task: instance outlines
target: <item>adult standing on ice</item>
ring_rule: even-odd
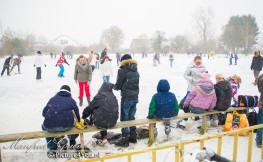
[[[36,56],[35,59],[34,67],[36,67],[37,75],[36,74],[36,79],[39,80],[41,79],[41,67],[43,64],[46,68],[46,63],[45,65],[42,59],[42,55],[41,51],[38,51]]]
[[[106,55],[104,58],[103,60],[102,58],[100,70],[101,77],[102,77],[104,82],[107,83],[110,81],[110,75],[111,77],[113,76],[113,72],[112,68],[111,59]]]
[[[251,64],[251,67],[250,67],[252,71],[253,69],[254,73],[255,80],[253,84],[256,85],[257,85],[258,76],[259,76],[261,69],[262,71],[263,62],[263,58],[260,54],[260,51],[259,50],[254,52],[254,56]]]
[[[21,74],[20,69],[20,65],[22,61],[21,59],[22,55],[19,53],[16,58],[11,61],[11,63],[13,63],[12,67],[10,71],[11,74],[11,72],[16,65],[18,68],[18,74]]]
[[[84,91],[85,89],[85,94],[88,102],[90,105],[90,83],[92,79],[92,68],[88,62],[88,59],[86,58],[82,55],[81,54],[77,60],[75,67],[74,78],[75,82],[79,84],[79,106],[82,106],[83,102]]]
[[[6,59],[4,63],[2,72],[1,73],[1,77],[2,77],[5,71],[6,69],[7,71],[7,76],[10,76],[9,71],[10,65],[11,67],[10,63],[13,57],[13,55],[12,55]]]
[[[63,63],[66,63],[69,67],[69,63],[66,61],[65,57],[65,53],[64,55],[63,51],[58,61],[57,62],[56,67],[59,66],[60,70],[58,74],[58,77],[64,77],[64,68]]]
[[[121,90],[121,115],[120,120],[123,121],[135,120],[136,106],[138,102],[139,86],[139,78],[140,76],[137,70],[137,61],[133,59],[132,58],[129,54],[126,54],[122,56],[120,69],[118,70],[118,74],[116,83],[114,87],[115,90]],[[137,137],[136,128],[137,127],[134,126],[127,128],[122,128],[122,138],[116,141],[115,145],[118,146],[125,147],[129,146],[129,142],[134,143],[138,142],[137,141]]]

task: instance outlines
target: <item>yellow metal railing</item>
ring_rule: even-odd
[[[219,134],[205,136],[189,140],[183,141],[179,142],[181,143],[176,143],[167,145],[163,145],[152,147],[151,147],[129,151],[122,152],[114,154],[107,155],[99,158],[87,159],[79,159],[76,161],[87,162],[93,162],[98,161],[103,162],[106,160],[124,157],[128,157],[126,161],[131,162],[132,160],[132,156],[139,154],[141,154],[151,152],[152,154],[152,162],[156,162],[156,153],[158,150],[162,150],[171,148],[175,148],[175,157],[174,161],[177,162],[183,162],[184,160],[184,149],[185,145],[187,145],[195,143],[200,143],[200,148],[204,148],[204,142],[207,140],[216,139],[217,137],[217,154],[221,156],[222,146],[222,140],[223,136],[226,136],[233,135],[234,140],[233,147],[233,153],[232,160],[235,161],[237,160],[238,146],[238,141],[239,133],[245,131],[249,131],[248,150],[247,162],[251,162],[252,160],[252,149],[254,130],[257,129],[263,128],[263,124],[258,125],[245,128],[235,130],[227,132],[217,133]],[[261,155],[261,159],[263,159],[263,148],[262,146]]]

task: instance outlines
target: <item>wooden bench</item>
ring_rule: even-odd
[[[81,143],[83,146],[84,142],[83,133],[97,132],[101,130],[99,129],[94,126],[89,126],[88,128],[83,130],[79,130],[75,128],[72,128],[71,130],[63,132],[58,132],[56,133],[44,131],[37,131],[31,132],[17,133],[0,135],[0,143],[15,141],[18,139],[26,140],[33,139],[50,137],[54,137],[73,134],[80,134]],[[138,119],[136,120],[123,122],[119,122],[112,128],[110,129],[116,129],[128,127],[133,126],[137,126],[142,125],[149,124],[149,130],[150,134],[148,145],[149,147],[154,141],[154,124],[157,123],[162,122],[162,120],[150,119]],[[203,120],[202,119],[203,123],[202,124],[205,131],[207,128],[206,121],[206,117],[207,115],[216,114],[224,112],[230,112],[240,110],[248,110],[248,108],[242,107],[236,108],[232,108],[232,107],[225,111],[213,111],[207,112],[203,114],[186,113],[180,114],[177,116],[173,118],[173,120],[177,120],[185,118],[189,118],[199,116],[201,116]]]

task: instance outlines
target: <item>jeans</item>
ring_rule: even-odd
[[[109,83],[110,77],[111,76],[103,76],[103,79],[104,83]]]
[[[19,67],[18,68],[18,73],[20,73],[20,64],[17,64],[17,65],[13,65],[10,71],[11,74],[11,72],[15,66]]]
[[[229,65],[232,65],[232,58],[230,58],[229,61]]]
[[[260,73],[260,71],[256,70],[254,70],[254,72],[255,82],[253,83],[257,83],[258,78]]]
[[[89,82],[78,82],[79,84],[79,97],[77,98],[83,98],[84,94],[84,90],[85,88],[85,93],[87,98],[90,98],[90,87],[88,83]]]
[[[64,127],[50,128],[45,128],[44,124],[43,126],[42,124],[42,130],[52,132],[62,132],[67,131],[71,129],[73,128],[71,127],[66,127],[62,128]],[[46,140],[47,144],[47,148],[50,150],[55,150],[57,149],[57,145],[58,144],[54,143],[54,139],[56,138],[53,137],[47,137]],[[74,134],[70,135],[67,135],[70,141],[70,145],[75,145],[76,143],[76,141],[75,141],[78,136],[78,134]]]
[[[96,69],[99,69],[99,61],[96,61],[96,67],[95,65]]]
[[[41,67],[38,67],[36,68],[37,72],[36,78],[37,80],[41,79]]]
[[[256,138],[256,142],[258,145],[262,145],[262,129],[257,129]],[[263,109],[261,108],[259,108],[258,117],[258,124],[263,124]]]
[[[129,101],[121,101],[121,112],[120,121],[124,121],[135,120],[136,106],[136,105],[138,102],[138,100],[133,100]],[[129,137],[129,133],[132,132],[136,131],[136,127],[134,126],[132,126],[128,128],[126,127],[127,128],[122,128],[122,135],[127,137],[128,135]]]
[[[173,67],[173,60],[170,60],[170,67]]]
[[[202,114],[206,112],[206,110],[204,109],[198,108],[194,108],[190,106],[189,107],[188,109],[185,109],[186,114],[187,113],[191,112],[192,113],[198,114]],[[199,117],[195,117],[195,121],[199,120],[200,118]],[[185,121],[189,120],[187,119],[189,118],[184,118]]]
[[[64,72],[64,66],[62,65],[58,67],[60,68],[60,70],[58,76],[61,77],[63,76]]]

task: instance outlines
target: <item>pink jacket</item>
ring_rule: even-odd
[[[187,97],[185,102],[184,103],[184,107],[190,106],[194,108],[197,108],[209,110],[213,110],[216,104],[217,99],[212,81],[210,79],[202,78],[201,79],[198,83],[195,89],[192,91],[190,93]]]

